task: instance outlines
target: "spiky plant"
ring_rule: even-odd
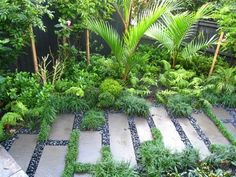
[[[168,15],[163,16],[162,20],[159,21],[152,26],[145,34],[150,37],[160,42],[160,45],[168,49],[171,56],[172,63],[172,67],[175,68],[176,62],[179,57],[186,59],[197,54],[198,51],[205,48],[214,43],[214,36],[208,40],[204,39],[203,34],[200,35],[193,39],[192,40],[192,36],[195,35],[194,26],[200,19],[206,18],[211,14],[213,5],[209,4],[205,4],[195,12],[184,12],[179,14],[173,15],[172,13],[168,13]]]
[[[138,64],[142,62],[142,57],[134,57],[133,55],[141,39],[145,33],[152,24],[157,21],[158,18],[168,11],[173,7],[172,3],[168,0],[158,0],[156,4],[152,6],[147,10],[143,12],[137,25],[133,26],[129,26],[122,36],[122,38],[118,33],[112,26],[107,23],[107,22],[91,18],[87,21],[87,28],[92,31],[99,35],[104,39],[111,49],[113,54],[118,62],[119,66],[122,70],[122,76],[123,80],[127,80],[129,74],[133,67]],[[132,2],[127,0],[122,2],[124,3],[124,11],[123,9],[124,14],[129,14]]]

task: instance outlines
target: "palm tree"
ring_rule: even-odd
[[[196,54],[200,50],[207,47],[212,44],[215,40],[214,41],[214,36],[208,40],[205,40],[202,34],[193,39],[190,38],[195,34],[193,26],[202,18],[207,18],[211,14],[213,7],[210,3],[204,5],[195,12],[185,12],[178,14],[174,15],[170,13],[166,15],[159,21],[152,26],[145,34],[150,37],[160,42],[160,45],[168,49],[171,56],[172,62],[172,67],[175,68],[176,60],[180,57],[186,59]],[[189,40],[191,42],[185,42]]]
[[[152,24],[156,22],[159,17],[160,17],[166,12],[172,9],[172,3],[168,0],[158,0],[158,2],[147,10],[148,11],[143,12],[140,18],[141,20],[136,24],[138,25],[132,26],[128,25],[122,37],[118,33],[113,27],[106,22],[101,20],[90,18],[87,23],[87,29],[94,32],[99,35],[104,39],[111,49],[113,54],[115,57],[119,65],[119,67],[123,69],[122,76],[123,80],[127,80],[129,74],[132,68],[138,63],[142,62],[142,58],[134,57],[134,53],[142,37]],[[128,14],[132,11],[128,8],[132,8],[131,3],[132,5],[132,0],[123,0],[125,9],[123,10],[125,14]],[[128,15],[125,19],[129,16]]]

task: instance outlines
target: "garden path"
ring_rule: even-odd
[[[202,159],[210,154],[208,148],[211,143],[225,144],[229,143],[223,136],[209,118],[202,113],[195,113],[187,118],[181,118],[177,119],[170,115],[164,107],[151,106],[150,110],[150,114],[147,118],[133,117],[127,116],[123,113],[117,112],[106,112],[107,124],[99,131],[84,131],[80,132],[78,161],[84,163],[96,163],[101,157],[100,151],[103,145],[109,145],[114,159],[119,160],[124,160],[135,166],[139,161],[137,154],[141,143],[152,139],[151,128],[157,127],[161,132],[163,136],[164,144],[173,151],[180,151],[187,146],[197,148],[200,152]],[[83,117],[82,114],[64,114],[59,115],[53,126],[48,140],[44,142],[37,142],[37,132],[33,132],[26,130],[21,131],[7,143],[2,144],[8,150],[11,155],[26,173],[31,177],[60,177],[64,168],[64,162],[70,133],[74,129],[78,129],[81,121]],[[236,136],[236,114],[235,110],[228,110],[216,107],[212,109],[216,116],[220,118],[227,128]],[[76,174],[75,177],[89,177],[89,174]]]

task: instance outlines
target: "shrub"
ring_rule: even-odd
[[[108,92],[116,97],[120,94],[123,88],[116,80],[111,79],[108,79],[104,80],[100,86],[101,91],[102,93],[104,92]]]
[[[77,87],[72,87],[65,91],[65,93],[69,95],[74,95],[78,97],[83,97],[84,96],[84,92],[81,88]]]
[[[145,99],[140,98],[135,96],[127,95],[123,96],[121,96],[116,102],[115,104],[117,109],[122,109],[124,110],[126,114],[131,115],[143,116],[145,117],[149,115],[149,108],[148,104]]]
[[[99,92],[99,88],[93,87],[87,87],[89,88],[85,89],[85,94],[84,98],[90,107],[95,107],[97,105],[100,91]]]
[[[92,111],[88,111],[84,116],[84,118],[81,125],[81,129],[84,130],[98,130],[98,128],[99,128],[105,124],[105,117],[103,112],[91,110]]]
[[[177,94],[175,95],[174,95],[170,97],[169,98],[167,102],[167,108],[170,109],[171,113],[175,116],[182,117],[190,115],[192,113],[193,109],[190,103],[191,103],[191,101],[188,96],[182,95]]]
[[[114,106],[115,101],[115,97],[109,92],[103,92],[105,93],[101,93],[99,96],[99,101],[98,106],[102,108],[109,108]]]

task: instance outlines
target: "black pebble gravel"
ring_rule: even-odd
[[[69,140],[47,140],[46,143],[47,146],[67,146],[69,142]]]
[[[36,171],[41,157],[45,146],[46,145],[45,141],[40,141],[42,142],[38,142],[36,146],[31,159],[28,167],[26,172],[29,177],[34,177],[34,175]]]
[[[2,146],[4,147],[6,151],[9,151],[12,145],[17,138],[18,137],[17,134],[7,140],[1,143]]]
[[[133,144],[134,149],[137,162],[139,162],[139,160],[138,151],[141,144],[140,141],[137,130],[135,123],[134,117],[129,117],[128,120],[129,127],[131,134],[131,136]]]
[[[82,122],[83,117],[83,113],[76,113],[75,116],[73,125],[73,129],[79,129]]]
[[[209,139],[206,135],[202,130],[198,124],[197,125],[197,120],[193,117],[192,116],[188,116],[188,118],[191,124],[194,128],[199,136],[200,136],[201,140],[203,140],[204,144],[209,148],[211,144],[210,140]]]
[[[110,136],[109,131],[108,116],[108,111],[105,111],[104,115],[105,115],[106,122],[104,126],[101,128],[102,140],[102,145],[105,146],[110,146]]]
[[[171,120],[173,123],[176,129],[176,130],[180,136],[182,141],[185,145],[186,147],[190,147],[193,148],[193,146],[185,133],[182,127],[178,121],[177,118],[172,115],[170,111],[166,108],[168,114],[171,119]]]

